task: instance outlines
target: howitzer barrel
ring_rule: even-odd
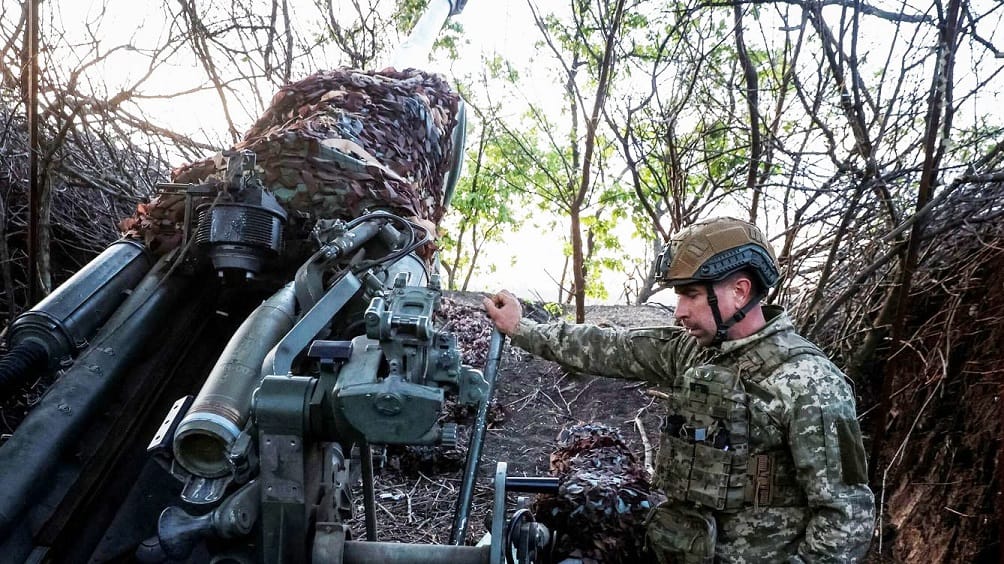
[[[18,522],[31,499],[44,485],[48,476],[96,413],[111,399],[112,392],[147,341],[163,326],[161,320],[175,308],[188,285],[188,279],[180,277],[166,277],[171,264],[165,258],[148,274],[98,333],[93,343],[49,390],[42,400],[27,416],[10,439],[0,449],[0,538],[0,545]]]
[[[261,367],[266,355],[294,325],[295,295],[293,284],[289,284],[277,292],[253,311],[237,330],[212,370],[196,399],[176,431],[173,448],[176,459],[188,471],[200,477],[213,478],[223,476],[230,471],[226,453],[246,423],[251,410],[251,396],[261,382]]]
[[[8,340],[11,352],[0,364],[0,392],[18,387],[31,372],[52,369],[62,360],[80,351],[103,323],[107,320],[151,267],[152,262],[141,243],[125,239],[115,242],[29,311],[19,316],[10,326]]]
[[[392,54],[388,66],[401,70],[408,68],[422,68],[426,63],[436,38],[448,18],[461,12],[467,0],[431,0],[427,5],[426,9],[405,41],[398,46]]]

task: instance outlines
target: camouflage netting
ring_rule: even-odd
[[[536,519],[560,534],[556,550],[558,554],[588,562],[638,562],[643,557],[644,521],[650,507],[650,484],[643,463],[633,455],[618,430],[598,423],[575,425],[563,430],[557,438],[558,448],[550,455],[550,473],[559,478],[559,493],[555,495],[538,495],[533,508]]]
[[[274,97],[270,106],[233,150],[253,150],[265,186],[273,191],[296,227],[311,226],[318,218],[352,219],[367,210],[383,209],[436,226],[444,213],[443,182],[453,158],[452,137],[460,98],[442,78],[416,70],[368,72],[342,69],[319,72],[282,88]],[[120,228],[129,235],[143,240],[156,252],[165,252],[178,244],[184,209],[182,196],[161,194],[150,203],[140,205],[133,216],[122,221]],[[180,167],[173,172],[172,181],[179,183],[198,183],[222,180],[226,161],[219,155]]]

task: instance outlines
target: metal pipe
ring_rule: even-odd
[[[420,68],[426,66],[434,42],[445,22],[451,14],[452,8],[450,0],[430,0],[425,11],[419,19],[406,40],[399,45],[391,55],[388,66],[400,70],[408,68]]]
[[[490,546],[459,546],[412,544],[399,543],[347,541],[344,545],[342,562],[346,564],[366,564],[378,562],[382,564],[488,564]]]
[[[232,336],[210,373],[188,412],[182,420],[175,434],[173,449],[175,457],[182,466],[194,475],[206,478],[220,477],[230,472],[227,451],[242,430],[250,414],[252,394],[261,382],[261,366],[267,354],[293,326],[295,319],[295,294],[292,282],[281,289],[254,310]]]
[[[38,490],[44,487],[48,476],[73,445],[92,418],[114,394],[112,392],[149,339],[163,326],[162,319],[175,310],[191,280],[176,276],[165,278],[170,266],[165,256],[154,268],[99,332],[93,343],[49,390],[42,400],[27,416],[13,435],[0,449],[0,540],[7,537]]]
[[[539,494],[557,494],[559,486],[559,478],[553,477],[507,476],[505,482],[505,487],[506,491]]]
[[[377,541],[376,518],[376,510],[374,480],[374,470],[372,456],[372,446],[367,442],[360,443],[360,453],[364,499],[365,521],[366,536],[368,541],[373,542]]]
[[[458,497],[453,526],[449,544],[460,545],[465,542],[471,503],[481,457],[482,448],[486,431],[488,410],[494,393],[498,369],[506,337],[496,328],[492,332],[484,374],[486,380],[488,384],[487,391],[483,400],[479,405],[474,427],[471,432],[471,436],[460,493]]]

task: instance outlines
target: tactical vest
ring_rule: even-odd
[[[672,500],[690,502],[712,510],[733,512],[752,506],[804,506],[807,502],[804,493],[796,481],[794,464],[787,443],[766,452],[751,454],[749,441],[751,397],[747,388],[755,389],[757,400],[769,403],[773,396],[759,384],[783,364],[800,355],[824,355],[815,345],[799,337],[785,336],[795,343],[763,343],[742,354],[734,365],[739,369],[715,365],[702,365],[689,369],[671,390],[668,415],[664,421],[654,483]]]

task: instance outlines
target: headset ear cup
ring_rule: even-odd
[[[672,259],[672,242],[666,242],[663,246],[661,251],[656,260],[655,271],[656,280],[662,282],[666,280]]]

